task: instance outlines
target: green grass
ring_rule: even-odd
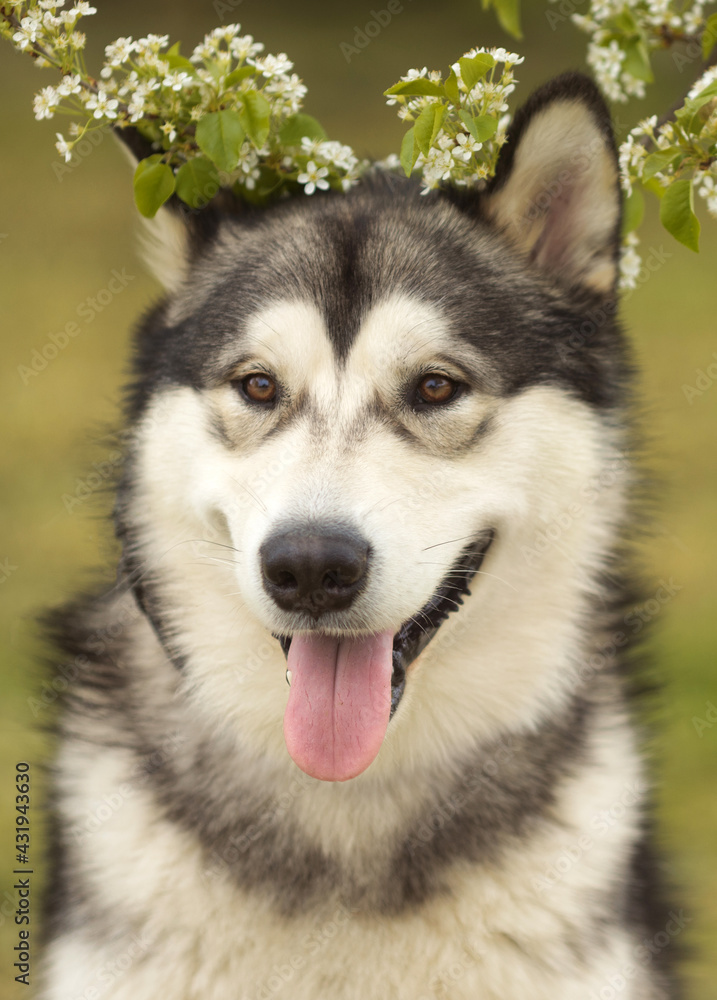
[[[66,597],[112,561],[112,544],[104,518],[108,498],[96,495],[69,514],[62,501],[110,450],[105,434],[116,418],[131,325],[157,292],[135,254],[135,219],[128,166],[109,139],[60,182],[52,174],[54,123],[35,123],[31,110],[31,94],[48,80],[7,48],[0,58],[0,189],[2,196],[0,253],[3,359],[0,380],[3,455],[0,558],[15,568],[0,586],[0,763],[0,900],[11,883],[11,776],[15,760],[28,759],[38,767],[46,757],[48,741],[40,729],[51,721],[52,710],[33,715],[31,699],[41,683],[34,612]],[[653,225],[644,241],[673,255],[625,305],[624,314],[639,359],[650,462],[661,474],[654,538],[647,544],[646,560],[655,580],[672,578],[682,589],[660,610],[651,644],[658,673],[665,683],[656,737],[660,836],[669,851],[678,904],[692,920],[683,938],[694,947],[687,964],[691,1000],[710,1000],[717,971],[717,802],[717,723],[698,733],[693,720],[704,719],[717,700],[714,613],[717,555],[714,512],[717,477],[714,440],[717,384],[689,402],[684,393],[717,352],[714,281],[717,270],[717,224],[704,224],[703,253],[694,256]],[[416,0],[360,55],[347,64],[338,46],[369,18],[369,6],[337,6],[330,15],[317,3],[240,8],[245,28],[266,42],[270,52],[288,49],[311,89],[308,109],[318,115],[332,134],[378,157],[398,148],[402,131],[390,109],[383,109],[379,93],[411,65],[443,66],[475,42],[506,44],[506,37],[478,13],[478,0],[456,2],[442,26],[427,0]],[[123,34],[162,30],[191,41],[215,24],[213,5],[128,3],[112,10],[100,0],[101,14],[86,26],[104,41]],[[540,5],[533,6],[526,29],[528,59],[521,75],[523,93],[556,70],[581,63],[582,42],[568,26],[550,34]],[[24,384],[17,369],[73,318],[82,330],[41,373]],[[91,324],[78,320],[77,307],[105,286],[113,267],[137,275]],[[25,994],[12,982],[12,925],[6,920],[0,924],[0,1000],[12,1000]],[[665,106],[685,84],[675,76],[665,91]],[[346,100],[337,108],[335,94],[340,91]],[[654,110],[648,101],[638,114]]]

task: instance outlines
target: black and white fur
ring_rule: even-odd
[[[639,947],[670,919],[657,905],[646,817],[646,777],[627,701],[624,644],[614,641],[628,598],[623,552],[633,475],[627,460],[630,365],[615,313],[620,207],[615,150],[606,107],[588,79],[570,73],[539,90],[517,116],[489,192],[421,194],[411,181],[379,175],[346,194],[299,198],[262,211],[206,212],[181,227],[169,216],[155,232],[168,294],[140,326],[128,410],[131,441],[115,510],[123,557],[117,587],[55,614],[59,643],[83,667],[65,705],[55,776],[56,831],[42,1000],[105,997],[112,1000],[261,1000],[265,998],[364,1000],[589,1000],[615,991],[624,1000],[666,1000],[678,994],[661,956],[640,957]],[[340,784],[307,777],[290,759],[281,732],[288,691],[281,637],[309,627],[350,634],[399,628],[424,607],[471,541],[487,530],[495,537],[467,593],[408,670],[405,690],[377,759],[362,775]],[[372,556],[367,584],[350,608],[314,619],[278,608],[262,584],[258,548],[277,524],[350,525],[369,539]],[[468,386],[455,403],[424,413],[410,404],[409,389],[420,374],[440,368]],[[237,391],[237,377],[260,364],[281,386],[281,402],[271,410],[254,407]]]

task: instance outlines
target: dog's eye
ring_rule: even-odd
[[[255,373],[246,376],[240,383],[242,392],[249,401],[260,404],[269,404],[275,401],[277,394],[277,385],[274,379],[263,373]]]
[[[429,405],[436,406],[448,403],[455,398],[461,388],[460,384],[445,376],[437,373],[425,376],[418,384],[416,388],[416,402],[420,405]]]

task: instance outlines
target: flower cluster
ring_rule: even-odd
[[[630,133],[619,149],[621,183],[627,199],[628,216],[632,216],[631,228],[637,226],[642,216],[642,189],[652,190],[660,197],[660,220],[676,239],[694,250],[698,250],[700,226],[694,210],[694,194],[696,190],[705,200],[708,212],[717,219],[717,68],[711,68],[691,88],[683,105],[675,114],[674,119],[659,124],[655,115],[640,122]],[[630,259],[634,264],[636,237],[632,234]]]
[[[262,204],[281,195],[350,189],[369,168],[347,145],[329,139],[318,121],[300,110],[307,91],[286,54],[271,55],[237,24],[215,28],[187,57],[164,35],[119,38],[106,47],[104,63],[97,78],[89,76],[84,59],[85,35],[77,28],[81,18],[97,11],[85,0],[0,0],[0,34],[43,66],[59,71],[59,83],[41,88],[33,100],[36,119],[70,116],[66,135],[58,131],[56,148],[67,163],[87,133],[101,128],[131,129],[132,148],[145,151],[135,173],[135,199],[141,212],[150,217],[173,194],[195,209],[207,203],[222,188],[229,188],[242,200]],[[453,64],[447,77],[426,68],[411,70],[384,94],[408,125],[399,154],[373,165],[377,169],[403,169],[406,175],[420,174],[424,193],[445,184],[480,187],[493,176],[510,119],[508,100],[515,88],[514,69],[524,58],[500,48],[473,48]],[[665,228],[689,248],[698,249],[700,225],[694,210],[695,192],[705,199],[708,213],[717,218],[717,68],[711,68],[695,83],[674,118],[659,124],[656,115],[639,123],[619,149],[620,175],[625,197],[625,235],[621,264],[621,285],[633,287],[641,268],[636,232],[644,211],[643,189],[660,196],[660,217]],[[705,18],[705,0],[659,0],[592,0],[588,15],[572,15],[575,22],[592,36],[587,56],[607,97],[619,101],[641,94],[651,77],[650,56],[653,49],[680,41],[697,42],[706,61],[717,39],[717,14]],[[510,0],[484,0],[495,7],[507,29],[518,32],[517,4]]]
[[[408,176],[416,169],[421,173],[424,193],[446,182],[459,186],[478,186],[493,175],[509,121],[508,98],[515,89],[513,66],[523,62],[524,58],[500,48],[473,48],[453,65],[445,81],[439,71],[413,69],[385,93],[388,105],[397,105],[399,118],[412,125],[403,140],[400,163]]]
[[[57,133],[56,150],[69,162],[75,146],[89,131],[109,125],[118,129],[134,127],[152,154],[139,163],[134,189],[139,209],[150,216],[174,193],[194,208],[208,201],[220,187],[229,187],[245,200],[261,203],[280,194],[352,187],[366,167],[347,145],[329,141],[318,121],[300,111],[307,91],[286,54],[264,54],[264,45],[243,34],[237,24],[214,29],[186,58],[166,35],[118,39],[105,48],[105,61],[97,80],[88,74],[84,61],[85,36],[76,29],[79,19],[97,11],[83,0],[64,11],[65,0],[4,0],[0,5],[0,33],[11,40],[18,49],[29,52],[40,65],[55,67],[61,74],[59,85],[43,87],[33,100],[36,119],[71,116],[68,134]]]
[[[646,84],[652,82],[651,53],[656,49],[665,47],[677,42],[694,40],[705,28],[704,8],[711,0],[690,0],[686,3],[679,4],[673,0],[593,0],[588,15],[572,14],[572,21],[590,36],[587,59],[601,88],[609,99],[618,102],[625,102],[631,97],[644,97]]]

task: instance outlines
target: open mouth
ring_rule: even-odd
[[[298,633],[294,636],[276,636],[287,658],[287,680],[291,671],[291,689],[284,719],[284,735],[290,755],[306,773],[323,780],[342,781],[360,774],[374,759],[405,690],[408,667],[428,645],[442,624],[462,603],[493,541],[495,532],[489,529],[464,549],[429,600],[394,633],[389,630],[359,638],[342,638],[319,632]]]
[[[390,715],[392,718],[405,691],[407,669],[430,642],[444,621],[463,604],[463,598],[470,595],[470,585],[482,564],[495,536],[495,530],[489,529],[463,550],[435,592],[422,608],[401,625],[393,640],[392,659],[393,667],[391,679],[391,708]],[[293,636],[275,636],[280,643],[287,659]]]

